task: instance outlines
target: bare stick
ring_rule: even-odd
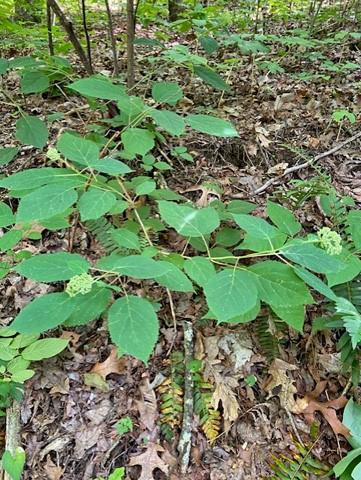
[[[134,47],[135,27],[134,4],[134,0],[127,0],[127,84],[128,88],[132,88],[135,83],[134,60]]]
[[[114,64],[113,71],[114,76],[118,76],[119,74],[119,68],[117,51],[116,38],[115,38],[113,25],[111,9],[110,8],[109,1],[105,0],[105,4],[107,12],[108,21],[108,25],[109,35],[111,43]]]
[[[75,33],[74,28],[72,23],[63,11],[60,6],[57,0],[48,0],[49,6],[51,7],[58,18],[60,23],[66,32],[77,54],[88,74],[91,75],[94,73],[92,66],[89,61],[80,42]]]
[[[48,0],[46,5],[47,13],[47,26],[48,38],[48,42],[49,52],[50,56],[54,56],[54,46],[53,42],[52,25],[52,11]]]
[[[11,455],[15,455],[17,449],[20,445],[20,405],[15,399],[12,404],[6,411],[6,439],[5,450],[10,451]],[[11,476],[4,471],[4,480],[12,480]]]
[[[300,170],[309,166],[323,158],[331,155],[335,153],[348,144],[360,137],[361,137],[361,132],[358,133],[336,146],[329,150],[316,156],[313,158],[301,164],[297,165],[291,167],[286,169],[282,174],[277,177],[270,179],[266,182],[260,187],[256,189],[253,193],[258,194],[262,193],[270,186],[282,178],[296,171]],[[236,198],[236,196],[233,197]]]
[[[85,33],[87,50],[88,61],[91,68],[93,71],[92,62],[91,49],[90,38],[87,26],[86,13],[86,9],[85,0],[81,0],[82,8],[82,20],[84,32]]]
[[[192,429],[193,411],[193,377],[190,368],[190,364],[193,358],[193,333],[192,324],[189,322],[183,322],[184,338],[184,348],[185,356],[184,360],[185,364],[184,395],[184,406],[182,428],[179,441],[177,448],[181,458],[180,459],[181,472],[185,474],[188,468],[190,458]]]

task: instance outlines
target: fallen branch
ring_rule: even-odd
[[[190,368],[190,364],[193,358],[193,333],[192,324],[189,322],[183,322],[184,338],[184,349],[185,355],[184,359],[185,365],[184,393],[183,416],[182,428],[177,449],[180,455],[180,463],[181,471],[183,474],[187,471],[190,459],[193,412],[193,376]]]
[[[254,194],[259,194],[264,192],[267,188],[275,183],[282,178],[296,171],[303,169],[324,158],[335,153],[348,144],[360,137],[361,137],[361,132],[358,133],[336,146],[329,150],[320,154],[309,160],[301,164],[293,166],[288,168],[280,175],[271,179],[266,182],[260,187],[253,191]],[[234,195],[233,198],[241,197],[239,195]]]

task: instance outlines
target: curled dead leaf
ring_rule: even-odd
[[[324,402],[317,400],[317,399],[325,389],[327,385],[327,381],[322,381],[318,383],[313,391],[305,395],[305,397],[297,400],[292,411],[294,414],[303,414],[307,422],[311,425],[315,420],[315,413],[319,412],[329,424],[335,434],[340,434],[347,438],[350,436],[350,432],[346,426],[344,426],[337,416],[336,412],[345,406],[347,402],[347,397],[341,396],[336,399]]]
[[[111,352],[108,358],[104,362],[96,363],[92,369],[91,369],[90,373],[94,373],[99,375],[105,380],[108,375],[112,373],[120,374],[123,373],[126,367],[126,358],[118,358],[117,350],[113,346]]]
[[[295,407],[295,401],[294,394],[298,391],[294,385],[294,380],[288,375],[288,371],[292,371],[297,370],[297,367],[286,362],[280,359],[275,359],[272,363],[269,369],[270,378],[268,380],[265,385],[265,389],[268,393],[270,398],[272,396],[279,396],[281,406],[287,410],[292,411]]]

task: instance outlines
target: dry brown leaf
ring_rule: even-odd
[[[212,401],[212,406],[216,409],[218,409],[219,403],[222,403],[224,423],[224,429],[226,433],[231,426],[234,421],[238,418],[239,406],[237,399],[236,394],[234,390],[238,385],[238,381],[233,377],[228,376],[222,376],[216,373],[215,378],[215,382],[216,386],[213,394]]]
[[[303,414],[307,422],[311,425],[315,420],[315,412],[320,412],[331,427],[335,434],[340,434],[347,438],[350,434],[349,430],[344,426],[338,418],[336,411],[344,407],[347,402],[347,398],[343,396],[336,399],[324,402],[316,400],[325,389],[328,381],[323,381],[318,383],[313,391],[305,395],[305,397],[297,400],[292,413],[299,414]]]
[[[59,480],[62,478],[64,471],[65,470],[60,467],[55,465],[52,461],[49,455],[48,454],[46,464],[44,465],[44,469],[48,480]]]
[[[138,455],[130,459],[129,466],[141,466],[142,470],[141,475],[138,480],[149,480],[153,479],[153,471],[157,468],[159,469],[167,475],[169,467],[159,456],[158,452],[163,452],[164,450],[161,446],[155,443],[151,442],[147,444],[145,452]]]
[[[204,207],[208,206],[209,203],[215,199],[219,200],[221,196],[220,193],[215,190],[216,189],[209,188],[205,185],[196,185],[194,186],[188,188],[188,189],[181,191],[182,194],[196,191],[200,191],[202,192],[200,197],[195,203],[195,205],[201,208]]]
[[[126,358],[118,358],[116,347],[112,347],[111,353],[105,361],[100,363],[96,363],[92,369],[91,369],[90,373],[95,373],[101,376],[105,380],[108,375],[114,373],[119,374],[123,373],[126,367]]]
[[[297,370],[297,367],[279,359],[274,360],[269,369],[270,378],[265,385],[265,389],[268,393],[270,398],[272,396],[279,396],[281,406],[287,410],[293,411],[296,402],[295,401],[294,395],[297,391],[296,387],[293,384],[294,380],[288,376],[287,372]]]
[[[158,414],[158,408],[156,396],[154,389],[151,388],[148,377],[144,379],[139,388],[142,396],[141,400],[137,400],[136,403],[140,416],[140,422],[150,433],[154,430],[156,426],[156,422]]]

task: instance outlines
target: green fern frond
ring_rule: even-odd
[[[292,456],[282,455],[278,457],[273,456],[273,460],[271,468],[274,473],[270,480],[310,480],[316,478],[329,478],[330,467],[329,467],[321,462],[313,455],[310,450],[298,443],[294,443],[298,452],[292,454]]]
[[[273,361],[275,358],[279,357],[280,352],[279,347],[279,340],[276,335],[276,330],[280,328],[277,321],[276,322],[268,315],[266,316],[262,316],[257,319],[255,323],[255,331],[258,342],[260,347],[262,351],[269,361]]]
[[[194,373],[193,377],[194,385],[194,393],[193,397],[195,414],[199,417],[201,427],[207,439],[211,444],[215,442],[220,432],[221,426],[221,417],[220,412],[213,407],[212,403],[212,399],[214,388],[212,384],[204,381],[200,373]]]
[[[168,441],[172,441],[176,431],[181,426],[183,412],[184,378],[184,373],[185,369],[183,353],[179,352],[174,352],[171,356],[169,362],[169,375],[157,389],[161,396],[160,403],[160,423],[161,431]]]

